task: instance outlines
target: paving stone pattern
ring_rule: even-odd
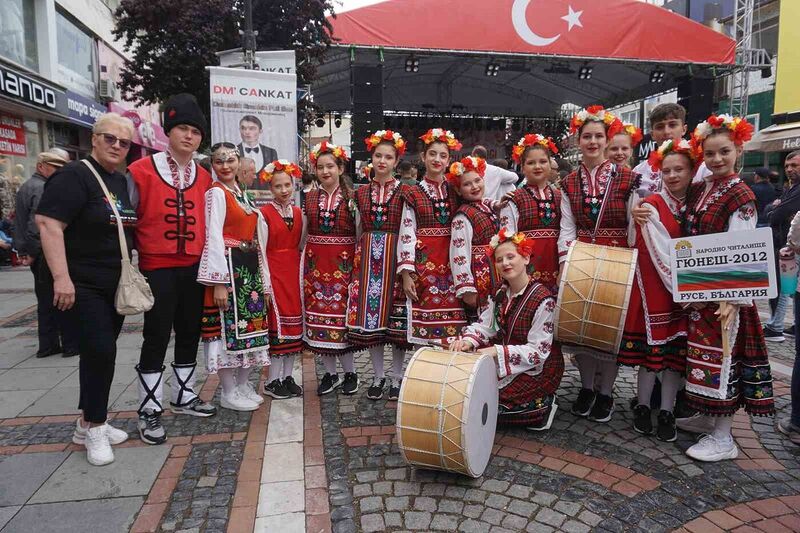
[[[772,497],[794,495],[800,491],[800,449],[775,432],[772,418],[755,418],[751,428],[782,470],[744,469],[736,462],[705,464],[690,460],[683,452],[695,442],[691,435],[680,433],[677,443],[665,443],[634,433],[627,399],[634,395],[636,377],[633,371],[622,368],[615,389],[616,411],[610,424],[595,424],[567,412],[579,389],[577,370],[569,365],[559,393],[560,408],[552,430],[541,434],[518,429],[499,428],[496,450],[502,449],[502,442],[532,443],[532,447],[567,450],[557,460],[580,466],[580,461],[608,461],[618,475],[653,479],[656,483],[632,492],[633,496],[608,488],[620,480],[613,476],[580,478],[581,471],[567,468],[561,471],[495,453],[483,477],[475,480],[452,474],[407,467],[386,427],[394,425],[396,409],[394,402],[367,400],[363,390],[351,397],[333,393],[322,398],[323,437],[329,478],[332,528],[333,532],[370,531],[593,531],[668,531],[700,518],[703,514],[745,502]],[[364,384],[371,381],[371,373],[368,355],[357,355],[357,369]],[[786,408],[788,397],[778,398],[779,409]],[[319,364],[316,371],[320,377],[324,371]],[[359,431],[368,428],[366,437]]]

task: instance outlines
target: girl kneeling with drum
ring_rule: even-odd
[[[521,233],[509,236],[503,228],[499,234],[493,237],[487,251],[491,255],[504,283],[481,314],[478,322],[466,327],[462,336],[449,347],[454,351],[477,351],[494,355],[497,359],[499,383],[499,423],[522,425],[533,431],[547,430],[551,425],[557,408],[556,393],[564,372],[564,363],[559,344],[553,340],[553,313],[556,300],[545,286],[533,280],[527,270],[534,243]]]

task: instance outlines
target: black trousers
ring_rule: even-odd
[[[39,347],[40,352],[63,346],[64,353],[79,353],[79,348],[78,344],[79,340],[77,314],[74,309],[66,311],[60,311],[53,306],[54,293],[52,276],[43,257],[39,255],[30,266],[31,271],[34,277],[34,288],[37,301],[37,312]]]
[[[179,364],[191,364],[196,362],[200,333],[204,294],[205,287],[196,281],[198,265],[185,267],[166,268],[143,272],[149,283],[155,299],[154,307],[144,315],[143,340],[139,366],[142,371],[149,372],[160,371],[164,363],[167,348],[173,328],[175,333],[174,363]]]
[[[125,318],[116,312],[114,301],[120,271],[116,271],[116,282],[113,276],[97,276],[102,278],[90,285],[75,282],[76,295],[75,312],[80,316],[79,327],[79,347],[80,355],[79,370],[80,392],[79,408],[83,410],[85,422],[102,423],[106,421],[111,384],[114,376],[115,362],[117,350],[116,343]]]

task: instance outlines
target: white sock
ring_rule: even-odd
[[[605,396],[613,396],[613,388],[618,372],[618,367],[615,361],[604,361],[599,363],[600,369],[600,377],[599,392]]]
[[[355,372],[354,361],[354,355],[352,352],[339,356],[342,367],[345,373],[351,372]]]
[[[222,387],[223,394],[229,394],[235,390],[236,386],[236,369],[224,368],[218,370],[218,374]]]
[[[250,374],[252,370],[252,367],[247,368],[237,368],[236,379],[238,385],[242,385],[248,382]]]
[[[648,370],[644,366],[640,366],[638,370],[637,387],[637,396],[639,405],[650,406],[650,399],[655,385],[656,377],[656,373]]]
[[[268,383],[270,383],[277,379],[281,379],[282,375],[283,356],[272,356],[271,361],[269,368]]]
[[[576,354],[575,358],[578,365],[581,381],[581,386],[585,389],[594,390],[594,381],[597,370],[598,362],[595,358],[588,354]]]
[[[384,365],[384,345],[379,345],[370,347],[368,351],[369,351],[372,363],[375,378],[378,380],[385,378]]]
[[[279,356],[282,361],[282,370],[281,375],[282,379],[292,376],[293,372],[294,363],[295,357],[294,355],[287,355],[283,356]]]
[[[321,358],[325,369],[327,373],[329,373],[333,376],[337,375],[336,357],[334,356],[323,355]]]
[[[714,428],[712,432],[712,435],[715,439],[725,441],[732,439],[732,435],[731,433],[734,416],[720,416],[715,418]]]
[[[397,346],[393,346],[392,351],[392,378],[395,383],[399,383],[402,378],[403,374],[403,365],[405,357],[405,350]]]
[[[681,374],[676,371],[667,369],[662,372],[661,403],[661,410],[672,412],[674,408],[678,391],[683,380]]]

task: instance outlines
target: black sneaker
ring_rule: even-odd
[[[79,355],[79,352],[77,351],[66,351],[62,354],[62,358],[67,358],[74,357]]]
[[[180,405],[170,402],[170,410],[176,414],[184,414],[199,417],[209,417],[215,415],[217,412],[217,408],[212,404],[203,401],[203,400],[196,396],[184,405]]]
[[[338,374],[332,375],[330,373],[326,373],[323,377],[318,387],[317,394],[320,396],[331,393],[337,387],[341,386],[341,382],[339,379]]]
[[[697,412],[689,406],[685,389],[680,389],[677,394],[675,405],[673,412],[676,420],[692,418]]]
[[[794,336],[795,336],[795,326],[793,325],[788,328],[784,329],[783,333],[785,334],[783,335]]]
[[[295,397],[302,396],[303,390],[301,386],[297,385],[292,376],[288,376],[283,380],[282,384],[285,389],[290,395]]]
[[[763,330],[765,340],[775,342],[782,342],[786,340],[782,332],[775,331],[768,327],[764,327]]]
[[[658,422],[656,435],[659,440],[666,442],[675,442],[677,438],[676,420],[672,412],[660,410],[657,419]]]
[[[367,392],[367,398],[374,400],[378,400],[382,398],[383,394],[383,389],[386,382],[385,378],[377,379],[379,378],[374,378],[372,383]]]
[[[354,394],[358,391],[359,385],[358,375],[354,372],[346,372],[344,376],[342,388],[342,394],[346,395],[350,395]]]
[[[653,427],[651,415],[651,410],[648,406],[639,404],[633,409],[634,417],[634,422],[633,426],[636,432],[645,435],[650,435],[653,431]]]
[[[400,381],[396,381],[392,378],[389,389],[388,396],[388,401],[396,401],[399,399],[400,387]]]
[[[53,355],[59,354],[63,352],[62,346],[57,346],[57,347],[40,350],[35,353],[36,358],[44,358]]]
[[[264,385],[264,393],[269,396],[275,399],[286,399],[291,397],[290,393],[279,379],[275,379],[269,383]]]
[[[614,410],[614,401],[612,397],[597,393],[595,402],[587,418],[593,421],[602,423],[610,421],[612,415]]]
[[[596,399],[596,393],[590,389],[583,389],[582,387],[576,400],[573,404],[571,410],[572,414],[582,417],[586,417],[591,411]]]
[[[144,412],[139,414],[138,424],[138,428],[141,440],[146,443],[152,445],[157,445],[166,442],[167,436],[164,428],[161,422],[161,413],[146,408]]]

